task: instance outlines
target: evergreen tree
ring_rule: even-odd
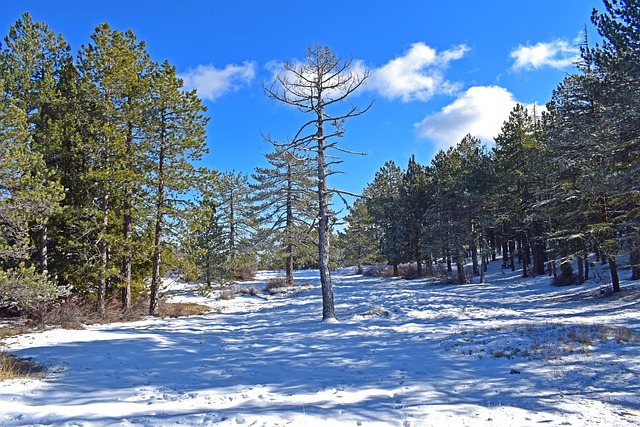
[[[142,175],[144,171],[144,156],[138,135],[142,132],[144,97],[148,90],[149,59],[143,42],[137,42],[136,37],[130,30],[124,33],[113,30],[105,23],[97,26],[91,37],[93,42],[83,47],[78,57],[79,74],[89,89],[90,142],[82,147],[91,152],[94,162],[89,174],[96,184],[95,191],[99,203],[94,217],[100,225],[96,237],[99,255],[97,293],[99,311],[103,311],[108,286],[124,277],[125,301],[129,302],[130,288],[134,195],[141,192]],[[115,264],[113,256],[118,252],[121,266]]]
[[[43,155],[48,171],[45,175],[53,173],[55,153],[55,147],[50,127],[51,119],[48,112],[61,99],[57,87],[62,77],[62,69],[72,61],[69,51],[69,47],[61,35],[56,35],[45,23],[32,21],[30,14],[26,13],[10,28],[9,33],[4,39],[5,48],[0,52],[0,78],[4,83],[4,95],[11,98],[13,107],[21,109],[26,114],[28,123],[27,127],[31,140],[31,148]],[[38,257],[39,268],[42,273],[47,270],[49,241],[48,234],[48,221],[43,221],[35,231],[39,234]]]
[[[363,266],[369,264],[378,262],[382,255],[379,248],[380,230],[375,224],[369,211],[367,202],[359,197],[350,208],[348,214],[345,218],[345,228],[343,232],[339,234],[339,245],[342,251],[345,265],[357,267],[357,274],[363,274]]]
[[[298,246],[307,244],[308,230],[311,226],[317,208],[314,199],[311,163],[308,158],[298,157],[283,149],[276,147],[275,151],[264,155],[273,167],[269,168],[257,168],[252,177],[256,183],[250,185],[256,205],[256,211],[259,216],[259,222],[266,225],[267,232],[263,234],[262,239],[269,238],[279,233],[285,252],[285,280],[288,285],[293,284],[293,264],[295,252]]]
[[[162,255],[165,238],[172,224],[184,223],[186,214],[185,209],[192,207],[190,192],[198,189],[200,183],[205,181],[212,185],[211,177],[207,170],[195,168],[194,163],[200,160],[207,151],[205,143],[205,127],[208,120],[203,114],[206,110],[194,91],[186,92],[182,90],[183,83],[176,75],[175,68],[166,61],[155,69],[152,80],[149,106],[146,112],[145,145],[151,166],[147,174],[147,190],[150,194],[154,209],[153,217],[154,231],[152,278],[150,292],[150,314],[154,315],[158,314],[158,296],[162,274]]]
[[[499,135],[495,138],[494,157],[497,182],[497,191],[498,195],[495,199],[496,214],[502,234],[503,243],[513,242],[512,246],[506,245],[507,251],[503,250],[503,256],[510,255],[509,263],[515,271],[515,264],[513,246],[517,247],[518,253],[518,258],[522,264],[523,277],[527,277],[530,271],[531,261],[531,245],[532,233],[530,213],[528,209],[534,202],[533,194],[536,189],[536,160],[543,147],[539,126],[535,116],[531,114],[523,105],[517,104],[511,112],[508,119],[504,122]]]
[[[422,276],[422,268],[424,240],[425,215],[428,209],[433,190],[430,180],[430,176],[425,168],[417,163],[413,155],[409,160],[407,168],[403,175],[401,186],[399,192],[399,199],[401,203],[401,209],[402,224],[399,230],[406,245],[406,257],[405,261],[412,261],[417,263],[417,273],[418,277]]]
[[[392,161],[388,161],[376,174],[373,182],[366,187],[364,191],[367,208],[374,221],[382,231],[380,242],[381,251],[386,257],[389,264],[393,266],[393,275],[398,276],[398,265],[405,258],[408,251],[406,243],[403,239],[402,226],[402,201],[400,197],[400,190],[402,183],[402,170]]]
[[[9,302],[16,303],[20,306],[28,305],[38,300],[47,300],[57,297],[56,288],[49,279],[46,271],[37,272],[30,260],[34,248],[30,235],[31,228],[41,229],[43,224],[58,210],[60,201],[64,196],[63,189],[56,180],[48,180],[45,163],[41,155],[31,150],[32,141],[28,131],[28,118],[26,112],[17,105],[5,92],[3,83],[0,79],[0,92],[2,99],[0,106],[0,302]]]
[[[592,16],[592,20],[603,40],[602,45],[584,52],[591,55],[594,66],[599,69],[604,79],[605,96],[601,102],[605,105],[602,112],[607,141],[609,145],[609,160],[615,165],[609,178],[611,187],[615,189],[615,210],[620,214],[617,221],[624,234],[622,242],[626,244],[631,253],[632,280],[640,280],[640,200],[637,189],[637,183],[640,179],[640,129],[637,124],[640,117],[640,97],[637,88],[640,83],[640,34],[638,30],[640,19],[640,3],[636,0],[604,0],[605,9],[602,13],[594,9]]]
[[[226,238],[226,251],[228,255],[226,268],[232,278],[241,278],[243,270],[254,269],[255,256],[251,254],[252,244],[252,237],[255,231],[257,223],[247,175],[240,173],[232,172],[224,172],[212,191],[215,195],[215,202],[220,225]]]

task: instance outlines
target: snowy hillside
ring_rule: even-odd
[[[216,309],[207,315],[177,319],[150,319],[142,322],[88,327],[84,330],[54,330],[5,340],[10,352],[45,364],[50,372],[44,380],[0,382],[0,425],[119,426],[215,425],[224,426],[534,426],[538,425],[605,426],[640,426],[640,286],[624,281],[622,292],[610,297],[593,280],[581,286],[553,288],[547,276],[523,281],[516,273],[501,271],[495,262],[486,284],[440,286],[420,280],[381,279],[333,273],[338,323],[322,323],[320,290],[316,285],[288,295],[241,296],[227,302],[193,296],[194,286],[170,283],[172,299],[202,301]],[[316,272],[298,272],[297,281],[317,285]],[[264,273],[254,285],[261,290],[270,274]]]

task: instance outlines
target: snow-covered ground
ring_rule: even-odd
[[[142,322],[91,326],[83,330],[54,330],[7,339],[5,343],[11,353],[44,363],[50,372],[44,379],[0,382],[0,425],[115,426],[217,425],[222,426],[560,426],[640,426],[640,284],[624,281],[622,292],[612,296],[600,293],[605,288],[592,281],[580,286],[553,288],[547,276],[524,280],[494,263],[486,284],[440,286],[424,280],[379,279],[342,272],[333,274],[338,323],[320,323],[321,303],[319,287],[310,285],[293,294],[244,296],[225,301],[194,296],[195,287],[174,282],[168,287],[173,299],[203,302],[217,309],[206,315],[175,319],[149,319]],[[298,272],[297,281],[317,285],[317,272]],[[272,274],[264,273],[253,285],[261,289]]]

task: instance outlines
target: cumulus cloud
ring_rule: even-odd
[[[486,143],[492,142],[494,137],[498,135],[502,125],[517,102],[514,97],[507,89],[497,86],[478,86],[470,88],[452,103],[444,107],[438,112],[424,118],[421,122],[414,124],[418,136],[431,139],[435,143],[436,149],[446,149],[459,143],[467,133],[479,138]]]
[[[561,69],[572,65],[579,57],[580,52],[578,48],[563,40],[558,40],[548,43],[538,43],[534,45],[526,46],[521,45],[510,53],[511,58],[516,59],[511,69],[516,70],[528,70],[546,67]]]
[[[237,90],[249,84],[255,78],[256,72],[256,64],[252,61],[245,61],[242,65],[230,64],[222,69],[219,69],[212,65],[200,65],[180,75],[184,82],[185,89],[196,89],[199,96],[204,99],[212,101],[231,91]]]
[[[416,101],[425,101],[440,93],[449,94],[459,90],[460,85],[446,80],[443,72],[450,62],[462,58],[468,51],[468,46],[462,45],[439,53],[434,49],[421,42],[411,44],[410,49],[402,56],[393,59],[380,68],[374,69],[368,83],[369,88],[377,91],[383,96],[389,99],[401,98],[403,102]]]

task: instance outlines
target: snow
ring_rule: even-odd
[[[174,301],[196,301],[213,307],[207,315],[175,319],[150,318],[141,322],[91,326],[83,330],[58,329],[5,339],[6,349],[17,356],[30,357],[48,367],[45,379],[0,381],[0,425],[121,426],[213,425],[218,426],[533,426],[537,425],[604,426],[640,426],[640,286],[623,280],[621,293],[609,296],[593,279],[581,286],[554,288],[547,277],[521,279],[518,272],[500,270],[498,261],[490,269],[487,284],[436,285],[426,280],[383,279],[353,275],[349,270],[332,273],[338,322],[321,322],[321,299],[317,271],[297,272],[296,282],[305,284],[292,293],[239,297],[228,301],[194,295],[197,286],[171,281],[166,290]],[[265,272],[254,282],[242,284],[259,288],[276,273]]]

